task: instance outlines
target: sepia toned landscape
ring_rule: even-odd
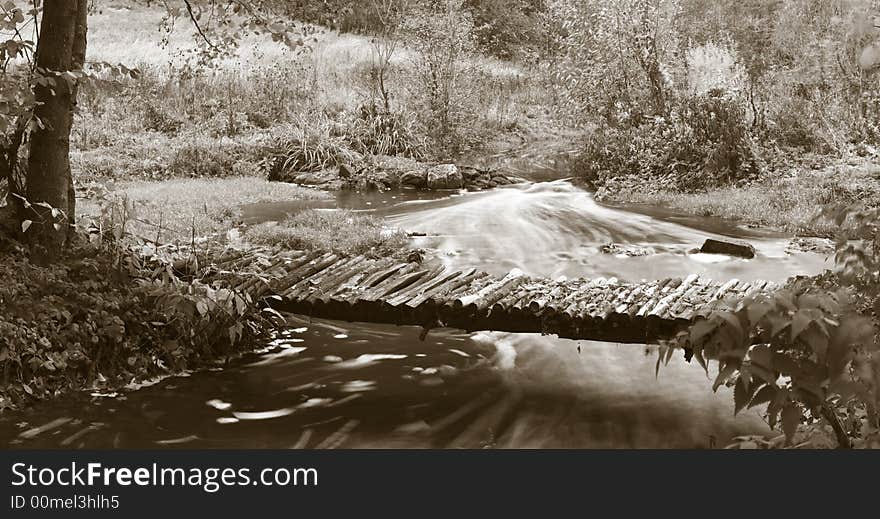
[[[0,440],[6,449],[533,448],[791,449],[880,448],[880,3],[876,0],[332,0],[310,1],[256,0],[0,0]]]

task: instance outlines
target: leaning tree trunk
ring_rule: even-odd
[[[77,93],[76,80],[64,73],[82,68],[85,56],[87,0],[45,0],[41,31],[36,54],[36,65],[40,76],[35,87],[36,106],[34,114],[38,122],[30,135],[27,180],[27,196],[31,209],[27,217],[32,223],[26,235],[32,245],[51,258],[59,253],[75,220],[75,208],[69,158],[70,136]]]

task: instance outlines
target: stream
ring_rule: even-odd
[[[0,418],[0,439],[7,447],[50,448],[675,448],[723,447],[736,435],[768,432],[757,408],[734,416],[732,394],[726,387],[712,393],[713,375],[677,356],[655,376],[656,350],[651,346],[565,340],[550,336],[485,332],[468,334],[453,330],[433,330],[420,342],[418,328],[326,321],[291,315],[287,327],[261,352],[247,355],[224,368],[164,379],[151,386],[118,394],[79,393]],[[793,275],[818,273],[831,265],[822,254],[786,252],[787,236],[737,226],[722,220],[683,216],[637,208],[609,208],[596,203],[591,194],[562,179],[472,193],[405,193],[342,194],[334,205],[385,217],[389,225],[420,235],[413,244],[438,253],[451,267],[476,267],[500,275],[516,267],[531,275],[554,277],[604,276],[629,281],[699,274],[716,279],[764,279],[780,282]],[[695,252],[705,239],[743,238],[755,246],[758,256],[751,260]],[[296,205],[265,204],[244,209],[246,221],[277,220]],[[609,242],[651,250],[651,254],[633,257],[600,251]]]

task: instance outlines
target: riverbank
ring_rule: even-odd
[[[238,276],[248,276],[248,269],[229,258],[262,254],[261,250],[294,245],[305,250],[329,248],[343,253],[392,254],[408,246],[406,235],[386,228],[379,219],[344,211],[324,212],[306,208],[308,202],[327,200],[330,196],[322,191],[246,177],[182,180],[119,182],[80,201],[80,231],[74,244],[58,262],[47,265],[28,255],[17,241],[0,236],[0,278],[7,280],[0,287],[0,363],[0,410],[22,407],[72,391],[112,392],[160,377],[213,366],[264,345],[277,317],[267,314],[247,294],[234,292],[204,276],[220,267]],[[246,228],[239,220],[243,203],[278,202],[303,202],[303,210],[285,221]]]
[[[839,228],[832,221],[819,217],[822,207],[831,205],[880,204],[880,163],[872,159],[856,159],[851,161],[835,160],[833,165],[816,168],[801,166],[769,173],[756,180],[701,191],[687,192],[675,189],[673,179],[656,178],[646,181],[642,176],[621,176],[610,179],[595,191],[597,200],[608,204],[640,204],[663,207],[697,216],[718,217],[734,220],[746,226],[774,229],[797,236],[831,238]]]

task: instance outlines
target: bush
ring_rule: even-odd
[[[221,144],[199,144],[188,144],[177,150],[169,167],[169,172],[176,176],[189,177],[202,177],[219,178],[230,176],[234,173],[234,166],[237,159],[229,149]]]
[[[424,158],[426,144],[424,139],[416,128],[415,115],[403,112],[389,112],[383,111],[373,104],[362,105],[357,116],[351,123],[347,131],[349,140],[353,149],[364,154],[387,155],[391,156],[400,155],[412,158]]]
[[[318,124],[302,121],[302,124],[285,126],[279,128],[264,147],[263,158],[259,164],[260,169],[265,172],[270,180],[283,180],[290,172],[314,172],[354,162],[359,159],[358,154],[351,150],[342,132],[329,120],[323,119]]]
[[[179,131],[183,125],[183,120],[173,116],[163,109],[152,104],[148,104],[144,107],[143,122],[143,127],[148,130],[156,131],[162,133],[173,135]]]
[[[671,176],[679,190],[693,190],[722,185],[758,174],[760,167],[758,155],[750,135],[745,113],[735,99],[713,90],[707,94],[687,98],[667,117],[648,118],[623,114],[617,116],[618,125],[599,128],[588,139],[575,164],[576,174],[583,180],[595,186],[601,185],[609,179],[625,175],[635,174],[646,178]]]
[[[403,28],[408,44],[416,53],[413,65],[410,92],[421,124],[427,131],[436,154],[454,156],[467,150],[476,140],[472,134],[477,111],[472,106],[475,93],[472,78],[477,70],[472,61],[474,50],[474,32],[473,20],[462,4],[462,0],[449,0],[433,6],[423,7],[413,12],[406,20]]]
[[[0,411],[37,399],[98,386],[118,387],[132,381],[198,367],[251,348],[267,322],[247,296],[222,289],[216,290],[197,280],[184,281],[176,276],[171,264],[183,258],[161,257],[155,249],[145,256],[139,246],[128,250],[120,241],[97,246],[87,245],[71,250],[61,263],[41,267],[22,255],[0,252],[0,276],[5,281],[0,286],[0,368],[4,382],[0,387]]]

